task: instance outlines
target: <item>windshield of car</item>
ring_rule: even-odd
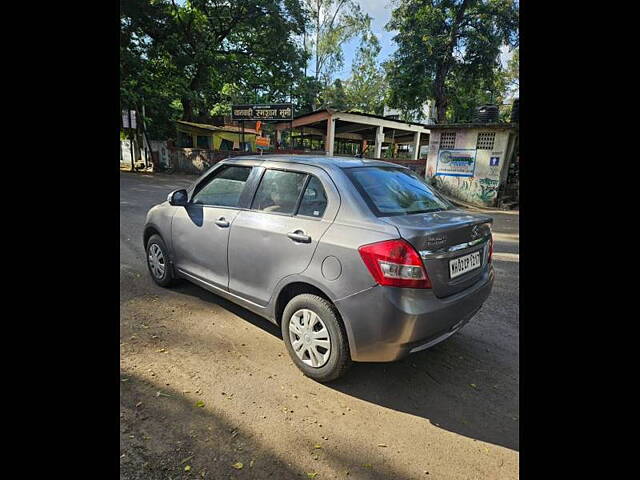
[[[455,207],[431,188],[426,182],[410,170],[405,168],[383,167],[358,167],[345,169],[345,172],[371,209],[378,216],[404,215],[437,211],[450,209]]]

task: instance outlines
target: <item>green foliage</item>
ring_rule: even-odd
[[[384,71],[379,65],[377,59],[381,49],[378,41],[375,36],[371,36],[365,41],[363,41],[359,48],[353,63],[351,76],[347,82],[346,97],[346,102],[352,110],[373,114],[383,115],[386,89],[386,83]]]
[[[394,39],[399,48],[385,65],[390,88],[389,99],[390,105],[410,112],[420,118],[420,107],[429,99],[436,99],[437,121],[444,122],[448,110],[457,112],[468,109],[467,103],[474,101],[480,94],[481,89],[494,87],[499,70],[499,48],[503,44],[516,46],[518,42],[518,2],[514,0],[399,0],[386,29],[399,31]],[[470,89],[470,94],[463,100],[451,100]]]
[[[513,97],[517,97],[519,92],[519,48],[516,48],[513,53],[507,64],[507,67],[503,74],[503,79],[505,86],[505,96]]]
[[[321,93],[319,97],[320,104],[323,108],[328,107],[338,110],[346,110],[349,108],[348,104],[347,95],[342,80],[336,79],[332,86],[325,88]]]
[[[359,36],[363,41],[367,41],[372,35],[371,30],[371,17],[363,12],[357,0],[304,0],[304,7],[309,19],[304,35],[304,43],[307,50],[313,53],[314,73],[315,81],[321,85],[322,89],[329,88],[334,74],[342,68],[344,64],[342,47],[344,43]],[[315,107],[315,102],[311,105]]]
[[[230,101],[237,99],[253,102],[256,97],[267,98],[273,102],[287,100],[294,84],[300,77],[307,57],[296,39],[302,34],[306,20],[300,0],[235,0],[231,2],[213,2],[205,0],[187,0],[181,4],[165,0],[121,0],[120,67],[121,102],[124,107],[145,104],[151,136],[167,137],[173,133],[172,121],[178,118],[195,121],[207,121],[213,112],[224,112]]]

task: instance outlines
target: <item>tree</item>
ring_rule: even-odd
[[[234,85],[234,96],[252,99],[260,93],[275,102],[287,98],[306,61],[305,55],[298,41],[306,21],[300,0],[236,0],[232,1],[188,0],[179,6],[174,0],[121,0],[121,94],[123,102],[138,101],[144,95],[145,103],[154,99],[162,104],[162,109],[148,108],[150,115],[166,116],[171,113],[170,107],[178,99],[183,120],[206,121],[217,104],[229,100],[228,92],[223,91],[225,85]]]
[[[332,86],[326,88],[321,92],[320,100],[323,107],[329,107],[338,110],[345,110],[349,108],[348,105],[347,95],[345,91],[344,85],[341,79],[336,79]]]
[[[310,20],[304,32],[304,40],[305,50],[312,52],[314,68],[314,80],[325,88],[330,84],[333,74],[341,68],[344,62],[342,49],[342,45],[349,40],[358,36],[372,35],[371,30],[371,17],[367,14],[363,13],[360,6],[356,0],[304,0],[306,12]],[[312,106],[315,110],[315,101]]]
[[[519,90],[519,48],[516,48],[513,53],[507,64],[507,67],[504,73],[504,78],[506,90],[506,96],[510,97],[514,97],[518,96]]]
[[[349,106],[349,108],[361,112],[382,115],[384,108],[386,88],[386,84],[384,71],[379,65],[377,59],[381,49],[378,41],[375,36],[371,36],[362,42],[358,50],[353,63],[351,75],[347,82],[346,97],[346,102]]]
[[[386,29],[399,31],[394,40],[399,46],[386,66],[390,90],[390,103],[394,106],[420,115],[419,108],[429,99],[435,99],[438,122],[444,122],[454,92],[466,84],[483,82],[491,84],[496,73],[500,45],[516,46],[518,42],[518,0],[400,0]]]

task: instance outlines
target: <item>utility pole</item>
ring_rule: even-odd
[[[135,170],[134,150],[133,145],[132,122],[131,111],[130,107],[127,107],[128,116],[129,122],[128,126],[129,128],[130,150],[131,154],[131,171],[134,172]]]
[[[145,111],[144,98],[142,98],[142,115],[141,120],[142,124],[143,140],[144,153],[145,163],[145,167],[148,168],[148,157],[146,145],[145,141],[146,137],[146,127],[144,123],[145,115]]]

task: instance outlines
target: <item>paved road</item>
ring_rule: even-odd
[[[392,364],[355,364],[345,379],[325,386],[302,376],[289,359],[276,327],[267,321],[208,292],[184,282],[170,291],[156,286],[147,275],[141,238],[147,208],[164,200],[170,190],[188,185],[194,177],[121,173],[121,322],[121,478],[126,479],[228,478],[483,479],[509,479],[518,478],[518,374],[519,330],[518,307],[518,214],[494,212],[495,264],[497,279],[491,297],[473,320],[446,342]]]

